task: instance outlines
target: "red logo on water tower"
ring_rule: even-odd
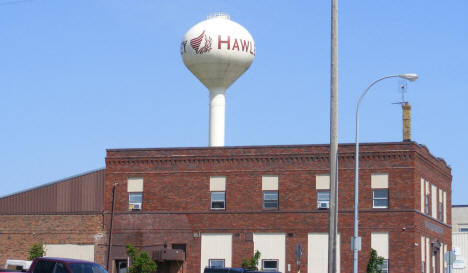
[[[193,49],[194,49],[196,54],[201,54],[209,52],[212,48],[212,38],[206,35],[204,30],[200,35],[190,40],[190,44]]]

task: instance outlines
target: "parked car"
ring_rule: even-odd
[[[41,257],[34,260],[31,265],[28,273],[108,273],[101,265],[88,261],[74,259],[58,258],[45,257]]]
[[[262,273],[266,272],[271,273],[280,273],[282,272],[272,271],[254,271],[242,268],[227,268],[211,267],[207,267],[204,269],[204,273]]]

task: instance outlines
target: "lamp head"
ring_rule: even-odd
[[[402,74],[398,75],[400,78],[411,81],[412,82],[417,80],[418,79],[418,75],[416,74],[408,73],[410,74]]]

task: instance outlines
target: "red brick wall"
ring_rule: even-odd
[[[2,269],[7,259],[27,259],[29,255],[28,251],[34,243],[42,242],[45,244],[95,244],[95,261],[104,265],[104,252],[102,245],[104,236],[99,236],[102,232],[102,215],[98,214],[93,215],[0,215],[0,240],[1,244],[0,259],[0,266]]]
[[[193,232],[225,233],[240,234],[233,237],[233,266],[240,266],[241,260],[253,254],[253,243],[245,240],[245,234],[253,232],[275,232],[292,233],[286,239],[286,267],[290,263],[292,272],[297,271],[295,251],[296,243],[301,243],[304,249],[301,272],[307,272],[307,234],[311,232],[328,232],[328,212],[316,209],[315,175],[328,173],[328,145],[305,145],[300,146],[242,147],[115,150],[108,150],[106,161],[105,210],[110,212],[112,184],[118,182],[116,196],[116,237],[122,245],[140,236],[140,244],[155,245],[165,242],[187,244],[187,260],[184,272],[198,272],[200,265],[200,238],[193,238]],[[423,233],[446,244],[451,240],[450,227],[419,213],[420,199],[420,175],[437,182],[437,186],[447,191],[447,203],[450,204],[450,171],[445,162],[433,157],[424,146],[409,142],[400,143],[362,144],[360,151],[360,234],[363,238],[363,248],[360,254],[360,269],[365,270],[370,251],[370,232],[389,231],[390,241],[390,264],[392,272],[417,272],[420,267],[420,246],[415,245]],[[350,239],[353,233],[354,171],[354,145],[339,145],[339,231],[341,235],[341,273],[352,268],[352,254],[350,248]],[[371,173],[389,173],[389,209],[372,209]],[[262,210],[261,176],[270,174],[279,175],[279,209],[274,211]],[[209,176],[226,176],[226,211],[210,211]],[[143,211],[139,212],[128,212],[127,178],[132,177],[144,177]],[[440,229],[436,232],[426,229],[425,221],[434,222]]]

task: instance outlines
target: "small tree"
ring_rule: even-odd
[[[43,243],[41,242],[42,243],[37,243],[32,245],[29,251],[29,255],[28,260],[33,260],[36,258],[43,257],[45,253],[45,251],[43,247]]]
[[[129,273],[148,273],[155,272],[157,268],[156,263],[154,262],[146,251],[138,249],[134,247],[130,244],[127,244],[126,249],[127,254],[130,258],[131,262],[132,265],[128,267]]]
[[[367,273],[382,273],[382,269],[384,260],[384,258],[380,256],[378,256],[376,250],[372,249],[371,250],[369,261],[367,267]]]
[[[258,269],[257,265],[261,255],[259,251],[257,249],[255,253],[250,259],[245,258],[242,260],[242,264],[241,267],[246,269],[253,270],[258,270]]]

